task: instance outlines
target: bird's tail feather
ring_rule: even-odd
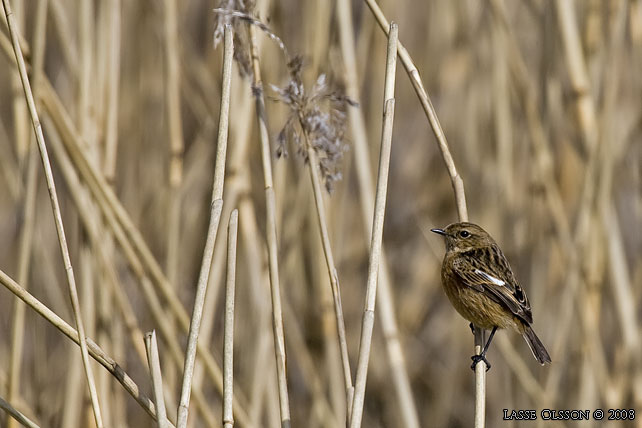
[[[544,346],[533,330],[530,325],[524,325],[523,337],[527,343],[531,350],[534,356],[541,365],[551,362],[551,358]]]

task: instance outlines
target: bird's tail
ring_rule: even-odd
[[[551,358],[544,346],[540,340],[535,333],[530,325],[525,324],[524,327],[523,337],[527,343],[531,350],[534,356],[541,365],[551,362]]]

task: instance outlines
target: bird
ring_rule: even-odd
[[[444,237],[446,249],[441,272],[442,284],[446,295],[458,313],[470,322],[471,329],[475,326],[492,331],[480,354],[472,356],[472,370],[481,361],[485,362],[488,370],[491,366],[486,359],[486,354],[497,329],[513,329],[524,338],[537,361],[542,365],[551,363],[551,358],[545,347],[532,328],[533,319],[531,307],[526,294],[514,275],[506,258],[495,240],[481,227],[473,223],[460,222],[451,224],[443,229],[436,228],[431,231]]]

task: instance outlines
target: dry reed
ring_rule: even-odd
[[[397,79],[387,194],[365,394],[358,393],[361,426],[439,426],[504,425],[503,408],[641,408],[642,372],[640,321],[642,266],[640,144],[642,13],[640,2],[507,2],[278,1],[162,2],[149,7],[135,1],[81,2],[78,8],[61,0],[10,0],[19,32],[15,45],[5,19],[0,20],[0,268],[0,324],[5,340],[0,346],[0,397],[11,405],[0,410],[0,426],[19,427],[12,415],[21,414],[41,427],[96,426],[78,345],[66,271],[45,185],[14,49],[19,45],[46,141],[87,341],[87,353],[102,366],[93,371],[104,426],[156,426],[153,389],[142,332],[156,329],[163,377],[163,398],[170,423],[176,422],[191,314],[204,265],[209,273],[194,361],[188,428],[222,426],[221,417],[238,427],[339,426],[353,413],[350,388],[360,356],[360,335],[368,277],[375,278],[370,262],[375,200],[374,170],[379,162],[388,17],[399,24],[398,58],[409,76]],[[531,300],[537,331],[555,363],[539,368],[518,336],[501,331],[490,351],[493,367],[476,388],[469,366],[470,334],[467,325],[450,307],[438,282],[443,243],[423,231],[470,217],[498,239]],[[212,210],[212,177],[223,172],[216,165],[223,76],[222,49],[213,47],[212,38],[222,42],[226,22],[233,27],[235,50],[229,109],[229,133],[220,216],[226,219],[238,208],[238,249],[235,275],[233,379],[223,373],[225,316],[227,234],[217,233],[209,262],[203,258]],[[292,114],[290,106],[274,101],[293,76],[285,56],[296,53],[302,58],[298,83],[310,97],[316,87],[337,88],[359,106],[340,111],[348,125],[329,154],[308,149],[315,135],[278,136]],[[571,426],[569,422],[539,420],[533,426]],[[355,385],[362,387],[366,372],[361,366]],[[59,331],[77,342],[60,339]]]

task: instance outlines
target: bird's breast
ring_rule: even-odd
[[[451,303],[462,317],[476,325],[485,329],[492,329],[492,327],[517,329],[513,314],[504,307],[493,300],[483,292],[478,291],[466,285],[449,269],[445,266],[442,270],[442,285],[447,296]]]

